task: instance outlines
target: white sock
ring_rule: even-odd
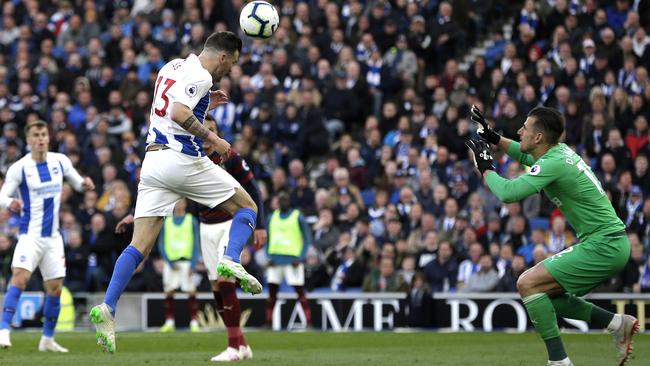
[[[193,326],[198,325],[198,321],[196,319],[192,319],[190,323],[190,326]]]
[[[44,335],[42,335],[41,340],[47,340],[45,341],[53,340],[53,337],[49,337]]]
[[[612,333],[616,331],[621,327],[622,323],[622,316],[619,314],[615,314],[614,316],[607,327],[608,332]]]
[[[167,319],[166,318],[165,325],[169,325],[174,326],[175,324],[175,323],[174,319]]]
[[[548,365],[555,365],[560,366],[558,365],[566,366],[573,365],[570,360],[568,356],[564,359],[555,361],[548,361]]]

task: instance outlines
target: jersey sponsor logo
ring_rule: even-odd
[[[536,164],[531,167],[529,174],[533,176],[534,176],[538,175],[541,171],[541,167],[540,166]]]
[[[192,97],[196,96],[198,89],[198,88],[196,85],[192,84],[188,84],[185,89],[186,94],[191,97]]]

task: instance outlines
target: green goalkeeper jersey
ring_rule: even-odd
[[[531,167],[528,173],[511,180],[503,178],[496,173],[487,175],[486,182],[490,189],[498,198],[507,203],[518,201],[532,194],[537,193],[543,190],[552,202],[561,210],[581,241],[592,235],[605,235],[625,230],[625,226],[616,214],[609,200],[600,183],[590,168],[575,151],[563,143],[558,144],[549,149],[545,154],[536,161],[532,156],[521,152],[519,143],[512,141],[507,152],[509,156],[523,164]]]

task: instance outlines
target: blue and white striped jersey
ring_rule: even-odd
[[[32,159],[31,152],[13,164],[8,170],[4,184],[0,190],[0,206],[7,207],[17,192],[23,203],[20,221],[19,233],[42,237],[54,237],[59,236],[59,212],[61,200],[61,194],[64,176],[76,191],[81,191],[83,179],[73,166],[68,157],[60,153],[48,152],[45,161],[38,162]]]
[[[181,103],[193,110],[195,116],[202,123],[207,112],[210,100],[210,90],[213,84],[212,76],[201,64],[196,54],[191,54],[185,59],[174,59],[163,66],[157,76],[151,111],[150,124],[146,144],[163,144],[178,152],[197,157],[205,156],[202,139],[190,134],[170,118],[173,103]]]

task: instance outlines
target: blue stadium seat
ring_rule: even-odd
[[[372,206],[374,202],[375,197],[375,193],[373,189],[369,189],[361,191],[361,195],[363,202],[366,207]]]
[[[549,219],[544,217],[537,217],[529,220],[531,230],[538,229],[547,230],[550,228]]]

